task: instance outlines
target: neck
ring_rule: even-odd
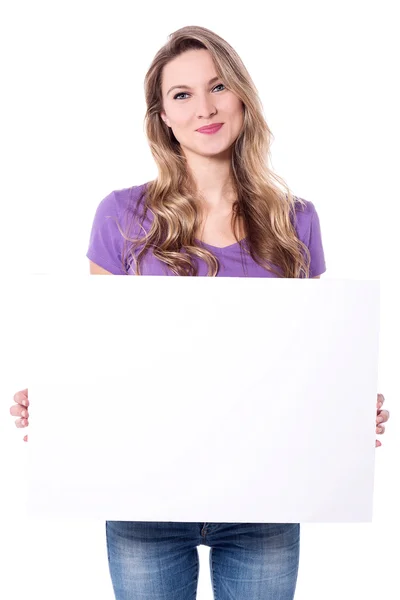
[[[206,212],[211,212],[221,214],[227,214],[231,211],[233,202],[236,200],[232,183],[232,178],[230,157],[226,155],[217,157],[206,157],[194,154],[187,157],[187,162],[195,183],[201,206]]]

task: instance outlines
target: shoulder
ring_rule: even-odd
[[[145,210],[145,202],[146,190],[148,183],[145,183],[125,188],[116,189],[112,191],[100,201],[96,210],[95,223],[103,223],[105,218],[119,224],[126,233],[133,227],[132,233],[141,230],[139,223],[143,224],[146,216],[145,228],[151,223],[150,212]]]
[[[126,274],[125,266],[124,246],[127,235],[142,236],[141,232],[143,228],[141,216],[143,204],[144,193],[147,183],[131,187],[113,190],[100,201],[96,209],[91,228],[88,250],[86,256],[97,265],[114,274]],[[144,227],[149,226],[145,222]]]
[[[146,190],[148,183],[146,183],[129,187],[114,190],[101,200],[100,204],[104,209],[108,209],[118,216],[122,216],[125,212],[137,212],[138,210],[142,211]]]
[[[326,271],[326,265],[322,237],[321,227],[319,217],[314,203],[299,197],[295,197],[295,226],[298,238],[307,246],[310,252],[310,277],[315,277]]]
[[[298,224],[304,225],[311,222],[316,212],[316,208],[313,202],[305,199],[298,196],[294,196],[295,204],[295,210],[296,220]]]
[[[312,232],[312,228],[316,226],[319,227],[319,217],[314,203],[309,200],[296,196],[294,197],[295,203],[295,216],[294,223],[299,239],[308,244]]]

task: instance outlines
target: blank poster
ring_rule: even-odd
[[[379,281],[157,276],[151,277],[100,277],[68,275],[29,275],[28,279],[29,301],[26,310],[30,362],[26,379],[30,398],[28,512],[31,518],[99,519],[106,520],[208,522],[364,522],[372,520],[379,334]]]

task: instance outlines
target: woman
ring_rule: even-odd
[[[146,132],[159,173],[156,180],[130,188],[114,191],[100,202],[94,218],[87,255],[90,261],[90,274],[281,277],[319,277],[326,270],[318,215],[312,203],[293,196],[287,186],[270,169],[268,163],[271,133],[264,119],[256,89],[240,58],[229,44],[211,31],[200,27],[184,27],[174,33],[156,55],[145,78],[146,112]],[[300,525],[291,523],[196,523],[107,521],[106,532],[110,575],[117,600],[156,599],[186,600],[195,597],[199,572],[198,544],[210,546],[210,564],[214,596],[220,600],[293,599],[298,572]],[[16,421],[17,427],[27,426],[29,400],[25,390],[16,394],[11,414],[24,418]],[[384,398],[378,394],[377,412],[384,422],[389,418],[388,412],[380,410]],[[284,193],[276,184],[283,183]]]

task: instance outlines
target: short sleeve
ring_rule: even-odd
[[[124,239],[116,223],[117,221],[122,229],[115,192],[113,191],[101,201],[96,210],[91,230],[88,250],[86,256],[92,261],[115,275],[126,275],[122,259],[122,254]]]
[[[320,222],[318,214],[313,203],[309,201],[309,204],[311,212],[311,216],[309,232],[308,246],[310,253],[310,272],[309,277],[311,278],[320,275],[326,271],[326,266],[323,246],[322,239]]]

